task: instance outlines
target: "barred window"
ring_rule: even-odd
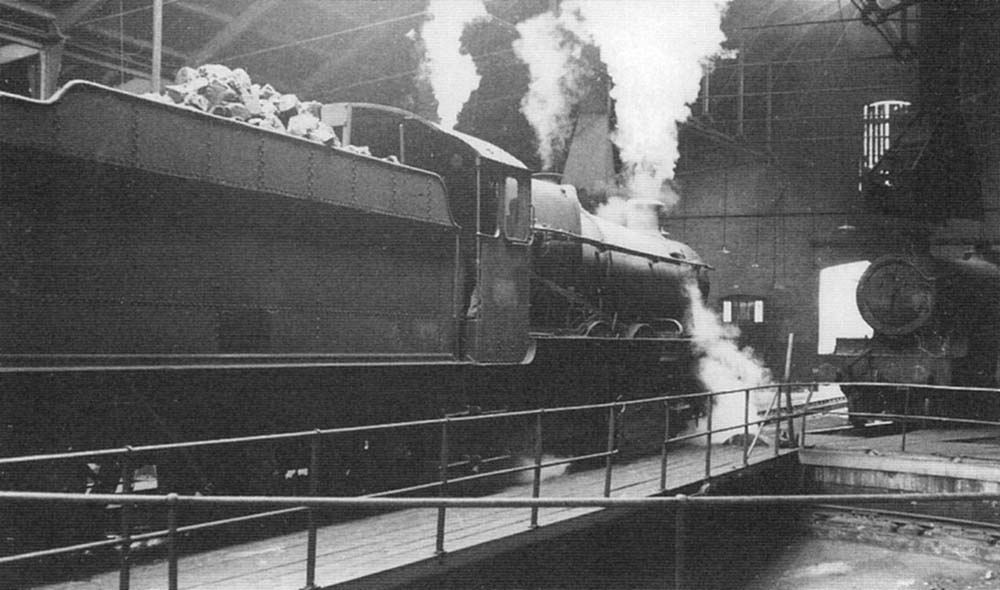
[[[897,100],[886,100],[871,103],[864,106],[863,113],[863,140],[862,173],[872,170],[882,158],[890,146],[892,135],[900,130],[891,127],[893,116],[907,113],[910,106],[909,102]]]

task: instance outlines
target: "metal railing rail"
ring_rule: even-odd
[[[566,407],[461,416],[414,421],[176,443],[124,447],[20,457],[0,458],[0,465],[112,457],[120,461],[122,494],[70,494],[0,491],[0,505],[9,502],[64,502],[121,505],[121,532],[116,538],[0,558],[0,564],[105,547],[120,547],[120,589],[129,588],[129,555],[132,542],[167,537],[172,580],[176,578],[177,539],[179,534],[265,518],[308,511],[306,588],[315,587],[317,510],[339,507],[364,508],[436,508],[439,514],[435,545],[437,553],[444,553],[445,518],[447,508],[525,507],[531,510],[530,528],[538,527],[538,509],[546,507],[596,507],[677,505],[679,528],[683,530],[685,506],[720,503],[768,503],[772,504],[829,502],[834,496],[794,496],[635,498],[611,498],[614,458],[620,454],[617,435],[629,407],[663,404],[663,434],[661,447],[659,490],[666,493],[669,446],[701,438],[705,439],[705,480],[712,478],[712,436],[734,431],[742,431],[742,465],[746,467],[757,439],[766,424],[776,424],[773,454],[779,456],[778,432],[785,423],[790,433],[795,419],[801,419],[797,443],[804,444],[808,416],[829,413],[829,408],[809,409],[810,394],[802,408],[783,407],[782,392],[785,388],[814,390],[820,383],[806,382],[767,385],[714,392],[706,392]],[[309,440],[309,496],[151,496],[131,493],[134,467],[142,454],[290,440]],[[318,497],[323,440],[328,437],[435,426],[442,430],[438,481],[355,497]],[[534,421],[534,461],[527,465],[450,478],[449,470],[468,465],[469,461],[450,462],[449,429],[458,424],[532,417]],[[583,411],[606,411],[608,426],[605,451],[549,461],[543,460],[544,417]],[[602,498],[541,498],[541,473],[546,468],[602,458],[606,461]],[[671,437],[671,406],[688,401],[726,395],[743,395],[743,424],[713,428],[713,403],[706,404],[706,429]],[[532,498],[451,498],[444,496],[458,483],[528,471],[533,472]],[[178,509],[190,505],[277,507],[281,509],[178,527]],[[1000,494],[947,494],[940,497],[924,494],[835,495],[837,503],[993,499]],[[130,513],[139,506],[165,504],[168,508],[167,529],[132,535]],[[995,421],[918,416],[907,413],[902,416],[883,414],[864,414],[871,417],[899,419],[903,421],[947,421],[979,425],[1000,425]],[[751,392],[764,390],[776,392],[764,416],[751,419]],[[909,388],[953,390],[957,389],[913,384],[851,383],[840,385],[883,387],[904,394]],[[394,498],[390,496],[438,489],[439,498]],[[986,388],[962,388],[968,391],[1000,394],[998,390]],[[751,429],[757,430],[752,442]]]
[[[115,459],[120,467],[121,494],[78,494],[70,496],[86,498],[88,503],[113,504],[121,507],[120,532],[115,538],[0,558],[0,564],[91,549],[118,547],[120,554],[120,589],[128,589],[131,547],[134,542],[165,537],[174,538],[167,546],[174,547],[177,534],[308,511],[307,587],[314,585],[317,528],[316,507],[301,502],[282,509],[178,527],[175,509],[169,514],[167,530],[133,534],[130,514],[140,505],[148,504],[150,496],[129,494],[135,485],[133,467],[141,465],[142,456],[158,453],[282,441],[308,441],[310,449],[308,473],[310,497],[318,493],[323,442],[328,437],[367,434],[422,427],[440,427],[441,449],[437,481],[355,497],[347,500],[371,500],[437,489],[442,501],[450,488],[461,483],[529,471],[533,472],[532,498],[540,498],[543,469],[604,458],[603,498],[611,497],[614,460],[620,453],[617,434],[623,425],[627,408],[659,404],[664,408],[664,432],[661,446],[660,491],[666,491],[669,446],[705,437],[705,477],[710,479],[712,471],[712,435],[739,429],[747,435],[752,427],[760,431],[766,423],[795,416],[788,411],[783,416],[779,398],[776,413],[757,420],[750,420],[750,393],[756,389],[775,390],[776,384],[718,392],[705,392],[565,407],[455,416],[390,424],[380,424],[174,443],[122,447],[27,456],[0,458],[0,466],[63,461]],[[470,461],[449,462],[450,453],[448,431],[459,424],[533,417],[535,434],[534,460],[532,464],[451,478],[449,471],[469,465]],[[544,418],[585,411],[607,412],[607,435],[604,451],[553,460],[543,460]],[[691,434],[670,437],[670,406],[695,400],[740,393],[744,395],[746,420],[740,426],[712,429],[712,403],[705,403],[707,428]],[[438,553],[443,553],[447,503],[439,505],[436,545]],[[38,501],[62,501],[64,496],[11,496],[5,491],[0,503],[19,497],[31,497]],[[747,466],[752,447],[743,436],[743,465]],[[538,527],[538,505],[531,508],[531,527]],[[132,497],[147,498],[133,503]],[[248,505],[261,506],[259,502],[250,501]],[[215,504],[235,505],[228,501]],[[215,500],[223,496],[206,496]]]
[[[901,425],[900,452],[906,453],[909,425],[932,423],[977,426],[1000,426],[1000,420],[996,420],[928,415],[911,412],[910,402],[914,392],[928,393],[933,392],[941,392],[951,394],[967,394],[971,393],[988,394],[1000,396],[1000,389],[983,387],[961,387],[915,383],[857,382],[842,382],[840,386],[873,388],[883,390],[883,395],[894,394],[904,397],[903,414],[884,412],[861,412],[852,409],[849,413],[851,417],[896,422]]]
[[[36,492],[0,492],[0,503],[51,501],[78,504],[101,504],[116,502],[140,505],[161,505],[167,507],[169,524],[167,533],[168,589],[178,589],[180,527],[176,526],[179,511],[182,506],[216,505],[306,507],[310,509],[359,508],[405,509],[412,508],[446,509],[469,508],[493,509],[500,508],[587,508],[674,509],[675,527],[675,587],[684,588],[684,558],[688,511],[707,507],[755,505],[794,506],[827,504],[834,499],[838,505],[933,502],[999,501],[1000,492],[853,494],[836,495],[820,494],[744,496],[718,496],[680,495],[659,497],[619,498],[606,497],[494,498],[357,498],[242,496],[180,496],[176,494],[157,496],[110,494],[96,494],[92,495]],[[307,588],[315,588],[315,552],[307,560]],[[121,579],[128,588],[128,577],[124,572]],[[14,560],[3,558],[0,565]]]
[[[146,445],[136,445],[80,451],[11,457],[0,457],[0,465],[129,455],[136,456],[140,454],[220,446],[307,439],[316,436],[360,434],[427,426],[442,426],[447,423],[456,424],[467,422],[488,421],[535,416],[539,414],[551,415],[602,409],[625,408],[650,404],[676,402],[763,390],[767,391],[779,388],[805,388],[823,384],[814,381],[763,385],[711,392],[702,392],[572,406],[467,415],[403,422],[308,430],[282,433]],[[858,385],[888,385],[884,383],[879,384],[858,383]],[[784,412],[779,399],[777,410]],[[704,436],[709,433],[703,431],[698,434]]]

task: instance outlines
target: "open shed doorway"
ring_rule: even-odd
[[[837,338],[864,338],[872,336],[873,330],[863,319],[857,307],[855,293],[859,279],[870,265],[869,261],[863,260],[829,267],[822,270],[819,275],[818,317],[818,354],[833,354]]]

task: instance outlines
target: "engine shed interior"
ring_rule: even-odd
[[[433,514],[434,567],[443,562],[445,529],[459,520],[452,494],[487,495],[528,475],[535,500],[547,475],[593,474],[611,500],[614,467],[672,502],[675,564],[682,571],[684,527],[700,517],[723,469],[739,481],[757,459],[808,456],[806,417],[816,414],[862,446],[884,426],[906,446],[907,428],[952,419],[993,429],[988,436],[924,437],[924,445],[988,447],[995,467],[1000,376],[1000,0],[0,0],[0,494],[28,508],[0,511],[0,588],[10,554],[69,544],[75,557],[118,560],[124,588],[134,551],[165,552],[176,567],[179,506],[190,505],[181,535],[207,526],[254,525],[227,496],[267,496],[364,497],[338,507],[331,500],[255,516],[309,529],[306,588],[314,588],[317,520],[382,509],[376,498],[412,499],[432,489],[444,503]],[[667,463],[700,472],[705,472],[681,487],[667,487]],[[575,506],[522,506],[535,535],[539,510],[588,508],[594,496]],[[138,491],[164,499],[154,512],[118,495]],[[71,492],[59,512],[36,492]],[[804,469],[784,478],[809,495]],[[978,468],[953,455],[942,468]],[[873,445],[850,458],[880,459]],[[168,546],[132,542],[166,537]]]
[[[972,245],[993,246],[1000,238],[1000,157],[994,137],[998,136],[998,8],[989,0],[790,1],[786,0],[731,0],[721,23],[728,51],[714,56],[679,133],[680,155],[672,182],[681,199],[660,217],[662,230],[694,249],[715,271],[709,305],[721,314],[725,301],[753,298],[768,302],[765,320],[744,330],[743,338],[772,368],[782,365],[791,332],[796,335],[791,364],[794,377],[809,378],[828,363],[821,327],[821,274],[826,270],[873,260],[884,254],[924,251],[957,259]],[[83,79],[137,93],[150,89],[153,65],[168,84],[178,68],[213,62],[246,69],[256,79],[323,104],[380,104],[435,121],[437,100],[419,76],[421,49],[414,33],[429,16],[425,0],[366,3],[350,1],[178,0],[162,3],[162,35],[153,40],[153,0],[1,0],[0,5],[0,88],[6,92],[45,99],[70,80]],[[529,78],[511,48],[519,23],[560,4],[530,0],[485,3],[488,14],[463,39],[462,50],[474,59],[484,80],[462,112],[452,139],[423,136],[424,125],[388,110],[355,109],[373,131],[355,131],[355,140],[407,164],[436,171],[458,192],[475,179],[448,143],[462,144],[461,134],[487,141],[508,153],[500,161],[533,170],[619,173],[620,155],[602,146],[571,150],[567,144],[548,168],[542,165],[528,124],[517,107]],[[481,201],[503,193],[501,180],[495,189],[478,191],[477,200],[454,200],[450,209],[458,225],[489,235],[510,220],[526,219],[523,207],[514,215]],[[615,113],[605,83],[591,85],[575,115],[580,142],[594,129],[614,129]],[[599,188],[579,186],[582,206],[590,211],[604,198]],[[516,222],[508,238],[527,239],[527,225]],[[595,79],[608,80],[607,72],[597,69]],[[529,183],[519,176],[519,191]]]

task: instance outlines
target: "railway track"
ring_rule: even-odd
[[[915,551],[968,561],[996,563],[1000,560],[1000,519],[995,508],[984,504],[969,507],[969,513],[979,515],[965,519],[931,513],[935,506],[904,506],[897,510],[828,504],[811,507],[806,515],[810,531],[819,536],[839,540],[868,543],[899,550]]]

